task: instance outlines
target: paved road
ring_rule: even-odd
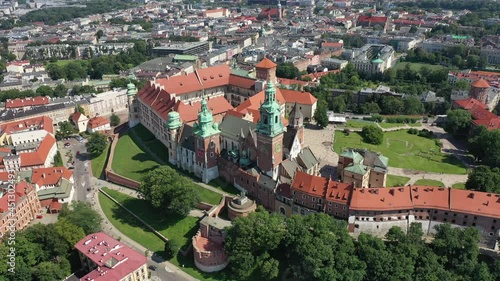
[[[89,193],[86,189],[91,186],[89,171],[91,171],[90,162],[89,158],[86,152],[85,143],[86,142],[80,143],[74,138],[69,138],[71,139],[58,142],[58,145],[62,155],[63,161],[66,167],[74,167],[73,172],[73,176],[75,184],[74,186],[75,190],[74,200],[83,201],[88,201],[87,197]],[[69,142],[72,145],[68,148],[64,148],[64,144]],[[67,163],[71,161],[75,163]]]

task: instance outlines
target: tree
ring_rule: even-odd
[[[169,239],[168,242],[165,243],[165,247],[164,250],[167,257],[172,258],[176,256],[179,251],[181,247],[180,243],[176,240]]]
[[[63,68],[59,66],[60,65],[54,63],[50,63],[47,67],[47,71],[49,75],[52,80],[57,80],[66,78],[66,73]]]
[[[277,66],[276,72],[276,76],[282,78],[293,79],[297,79],[299,76],[300,78],[300,72],[297,67],[294,66],[293,63],[282,63]]]
[[[404,103],[400,98],[389,96],[382,96],[381,101],[380,100],[379,105],[383,114],[391,115],[400,114],[403,112],[404,108]]]
[[[75,107],[75,112],[79,112],[83,115],[85,115],[85,111],[83,107],[79,105]]]
[[[251,214],[247,217],[237,218],[227,230],[227,237],[225,243],[225,248],[228,253],[228,257],[231,264],[231,269],[234,276],[239,280],[244,280],[255,274],[259,276],[261,280],[269,280],[277,277],[277,268],[279,268],[279,263],[277,256],[286,232],[285,223],[285,218],[281,215],[275,213],[270,214],[265,210],[259,208],[257,212]]]
[[[145,174],[141,184],[140,191],[144,199],[150,203],[154,207],[166,213],[170,213],[181,216],[186,216],[200,201],[198,194],[192,185],[189,179],[181,175],[173,169],[167,166],[161,166]]]
[[[95,157],[102,154],[102,153],[105,149],[107,145],[107,140],[105,135],[98,132],[93,132],[95,133],[92,133],[87,143],[86,142],[86,147],[88,152]]]
[[[104,33],[102,29],[99,29],[96,33],[95,35],[97,40],[98,43],[100,39],[104,34]]]
[[[454,135],[465,135],[469,129],[471,120],[472,119],[471,114],[469,111],[461,109],[456,109],[454,110],[450,110],[447,115],[447,119],[444,125],[445,131]]]
[[[368,103],[364,103],[361,107],[361,113],[363,114],[367,114],[380,113],[381,110],[379,106],[376,102],[366,102]]]
[[[111,126],[116,126],[120,124],[120,117],[117,115],[113,113],[110,118],[110,122]]]
[[[59,219],[54,225],[55,228],[57,233],[67,242],[70,247],[72,247],[79,241],[85,237],[85,233],[81,227],[77,226],[72,223],[67,220],[69,219],[63,217],[63,218]]]
[[[469,151],[477,160],[482,162],[482,163],[491,167],[500,167],[500,130],[495,130],[489,131],[485,126],[481,126],[473,129],[470,135],[469,142]]]
[[[479,66],[480,64],[480,57],[477,55],[469,55],[467,58],[467,67],[470,68],[474,68]]]
[[[67,88],[63,85],[65,84],[58,84],[55,88],[53,94],[56,97],[65,97],[67,94]]]
[[[36,93],[39,95],[43,96],[47,96],[52,97],[54,94],[54,92],[52,88],[48,86],[44,85],[43,85],[38,88],[37,87]]]
[[[91,207],[90,203],[79,201],[72,202],[71,209],[66,206],[62,209],[59,215],[59,219],[66,218],[68,222],[82,229],[86,235],[97,232],[101,231],[101,227],[102,217]]]
[[[51,262],[46,261],[48,262],[43,262],[38,265],[34,268],[33,274],[34,280],[41,281],[45,281],[62,280],[67,276],[65,272],[61,270],[61,269],[58,264]]]
[[[117,79],[112,79],[109,85],[110,88],[126,88],[128,83],[129,83],[129,80],[125,78],[119,78]]]
[[[347,106],[345,98],[343,95],[339,95],[341,96],[334,97],[332,100],[332,109],[334,112],[341,113],[345,112]]]
[[[478,166],[469,174],[468,179],[466,183],[466,189],[500,194],[500,168],[492,168],[485,166]]]
[[[416,33],[418,30],[418,28],[414,25],[413,24],[410,28],[409,33]]]
[[[327,115],[328,106],[327,102],[323,100],[319,100],[318,103],[316,110],[313,117],[320,128],[325,128],[327,125],[328,127],[328,113]]]
[[[330,281],[328,280],[348,281],[363,280],[365,274],[364,270],[366,266],[356,257],[355,252],[354,241],[348,234],[345,222],[333,219],[329,215],[322,213],[304,216],[293,216],[286,221],[287,229],[287,234],[284,241],[289,268],[293,276],[300,280],[317,280]]]
[[[424,112],[424,108],[423,104],[418,98],[413,96],[406,97],[408,98],[403,99],[404,107],[404,111],[403,109],[404,114],[409,115],[414,115],[421,114]]]
[[[70,136],[73,132],[74,129],[72,125],[67,121],[63,121],[58,124],[59,126],[59,128],[56,134],[56,137],[61,138],[66,138]]]
[[[361,135],[363,139],[364,142],[371,144],[378,145],[382,144],[383,140],[383,131],[379,127],[372,125],[367,125],[369,126],[364,126],[362,129]]]

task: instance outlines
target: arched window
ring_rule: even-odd
[[[280,207],[279,209],[281,214],[286,215],[286,211],[284,207]]]

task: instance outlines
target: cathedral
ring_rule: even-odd
[[[215,73],[205,78],[202,69],[196,74],[201,85],[199,94],[192,94],[194,98],[199,95],[200,100],[175,101],[175,96],[180,94],[180,89],[175,89],[174,98],[169,98],[167,92],[162,97],[162,92],[174,91],[173,86],[188,85],[190,94],[199,89],[193,87],[194,82],[189,84],[185,81],[196,77],[181,77],[183,81],[174,83],[178,78],[173,79],[168,86],[156,87],[151,83],[147,85],[137,94],[138,98],[130,100],[131,125],[141,123],[166,145],[169,162],[181,169],[193,174],[205,183],[220,178],[246,193],[268,208],[274,209],[274,191],[279,183],[291,183],[297,170],[316,176],[319,172],[319,160],[304,143],[304,115],[301,109],[306,110],[309,115],[315,108],[316,99],[309,93],[285,90],[276,87],[275,66],[271,61],[265,59],[255,66],[261,69],[256,81],[251,81],[260,92],[251,94],[250,98],[246,98],[234,109],[226,98],[235,87],[234,81],[242,77],[229,76],[229,88],[223,89],[224,81],[216,82],[217,79],[224,79],[225,73]],[[210,77],[214,77],[212,88],[207,87]],[[158,129],[156,124],[163,123],[162,129]]]

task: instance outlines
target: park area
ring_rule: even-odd
[[[409,64],[411,69],[418,72],[419,71],[420,71],[422,67],[426,67],[430,69],[431,70],[440,70],[445,68],[445,67],[440,65],[436,65],[424,63],[418,63],[404,62],[400,62],[396,64],[395,69],[396,71],[405,69],[406,65]]]
[[[191,242],[191,238],[195,235],[199,228],[197,218],[190,216],[184,217],[168,216],[161,213],[152,208],[145,200],[135,198],[117,191],[106,188],[102,188],[105,192],[116,200],[170,240],[174,240],[182,245],[182,249],[186,249]],[[104,213],[113,226],[125,235],[150,250],[151,252],[163,255],[165,243],[139,221],[111,200],[101,193],[99,193],[99,202]],[[194,265],[193,258],[190,254],[186,257],[179,254],[169,261],[180,267],[184,264],[183,270],[192,276],[200,280],[215,281],[227,280],[223,272],[213,274],[209,274],[198,271]]]
[[[382,144],[378,145],[372,145],[363,142],[360,134],[354,131],[348,135],[338,131],[336,132],[333,147],[336,153],[340,154],[346,149],[352,148],[365,149],[380,153],[389,158],[389,166],[394,167],[419,171],[449,174],[466,174],[466,170],[463,164],[452,155],[443,153],[433,139],[424,138],[416,135],[408,134],[406,130],[398,130],[400,131],[385,132]]]

